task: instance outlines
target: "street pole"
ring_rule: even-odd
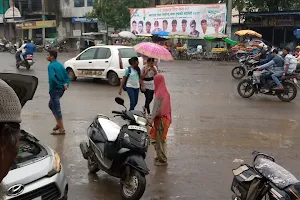
[[[227,14],[228,18],[227,16],[227,31],[226,31],[229,38],[231,38],[232,32],[232,12],[233,4],[233,0],[228,0],[227,5],[228,9]]]
[[[2,4],[3,8],[3,18],[4,32],[4,38],[6,38],[7,37],[6,24],[5,11],[6,13],[5,6],[5,0],[2,0],[3,6]]]

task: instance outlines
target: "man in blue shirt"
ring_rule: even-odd
[[[53,135],[60,135],[65,134],[65,131],[62,118],[61,108],[60,103],[60,99],[68,88],[70,83],[70,79],[68,74],[66,70],[63,65],[56,60],[57,58],[57,51],[53,50],[50,50],[47,55],[47,59],[50,63],[48,67],[49,89],[50,99],[49,103],[49,107],[51,110],[55,118],[57,123],[53,130],[52,136]]]
[[[20,56],[21,60],[24,61],[24,57],[28,55],[33,55],[33,54],[36,50],[36,48],[34,44],[32,44],[30,38],[27,43],[24,47],[25,51],[25,53],[22,53]]]

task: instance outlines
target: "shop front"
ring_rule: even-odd
[[[56,24],[56,20],[47,20],[45,21],[29,21],[18,23],[16,25],[16,29],[20,31],[21,33],[21,37],[24,38],[32,39],[34,41],[40,41],[37,43],[41,43],[39,42],[43,41],[43,30],[45,27],[45,38],[55,38],[57,35]]]
[[[291,42],[295,42],[297,40],[293,33],[296,29],[300,27],[300,11],[296,11],[292,12],[277,12],[255,13],[246,13],[245,26],[250,29],[254,30],[262,34],[264,39],[265,40],[277,46],[281,47],[285,46]]]

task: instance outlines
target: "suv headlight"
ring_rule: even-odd
[[[135,120],[137,124],[144,126],[146,126],[147,122],[147,119],[144,118],[136,115],[134,115]]]
[[[60,172],[61,170],[61,160],[59,155],[55,152],[54,151],[53,162],[53,166],[52,170],[48,173],[49,178],[50,177]]]

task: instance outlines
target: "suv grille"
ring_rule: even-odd
[[[60,192],[58,188],[55,184],[56,183],[52,183],[52,184],[47,185],[43,187],[39,188],[35,190],[20,196],[13,198],[13,200],[26,200],[33,199],[38,197],[42,197],[42,200],[57,200],[60,196]]]

